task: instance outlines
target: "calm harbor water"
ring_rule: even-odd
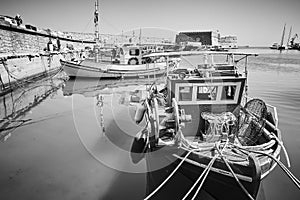
[[[136,164],[132,163],[129,152],[133,138],[144,125],[136,125],[133,119],[135,107],[128,102],[131,95],[142,95],[148,84],[154,80],[143,80],[94,81],[82,80],[69,80],[57,89],[37,105],[27,110],[18,119],[29,120],[11,131],[10,135],[2,139],[0,146],[0,199],[115,199],[144,199],[146,190],[146,168],[144,160]],[[249,96],[263,98],[267,103],[277,107],[279,116],[279,127],[282,132],[284,143],[288,151],[292,165],[290,169],[296,177],[300,178],[300,162],[299,158],[300,142],[300,51],[288,51],[282,52],[264,49],[247,49],[242,51],[259,53],[259,57],[249,58]],[[258,199],[274,200],[287,199],[299,199],[300,192],[278,166],[262,183]],[[21,92],[1,97],[0,104],[5,104],[6,113],[9,113],[9,101],[13,101],[21,95],[27,95]],[[37,83],[42,88],[50,85],[48,81]],[[0,110],[1,118],[5,117],[4,110]],[[26,103],[25,100],[18,100],[18,104]],[[280,159],[286,164],[283,154]],[[191,63],[195,58],[187,58]]]

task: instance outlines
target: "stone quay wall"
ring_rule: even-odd
[[[91,49],[95,41],[81,41],[70,38],[66,38],[60,37],[50,32],[37,30],[28,30],[23,27],[10,24],[3,24],[0,19],[0,96],[29,82],[56,72],[61,68],[60,59],[69,60],[73,58],[78,58],[81,50],[86,48],[88,45]],[[51,50],[49,47],[49,41],[53,42]],[[60,44],[60,48],[58,49],[58,43]]]
[[[78,56],[77,52],[71,52],[67,53],[56,53],[34,54],[16,54],[12,56],[6,56],[6,57],[2,54],[0,58],[0,96],[5,94],[17,88],[28,84],[34,82],[39,79],[45,77],[52,75],[59,72],[61,68],[60,60],[70,60],[75,57],[79,57]]]
[[[55,47],[58,47],[58,43],[60,43],[60,47],[59,51],[65,51],[74,50],[79,51],[83,50],[87,48],[92,49],[95,43],[94,39],[95,35],[91,33],[64,32],[60,33],[48,30],[37,30],[35,31],[23,28],[23,27],[11,25],[3,25],[0,20],[0,53],[7,53],[11,52],[20,53],[29,52],[27,53],[34,52],[32,53],[42,52],[47,49],[47,45],[50,40]],[[139,43],[139,36],[118,35],[104,34],[100,34],[99,38],[103,46],[111,46],[118,45],[126,43]],[[165,39],[161,38],[151,37],[142,37],[141,40],[142,43],[163,43]]]
[[[93,41],[88,41],[80,40],[69,38],[62,37],[52,33],[48,33],[44,31],[35,31],[24,29],[20,27],[0,25],[0,53],[39,53],[44,52],[47,48],[50,40],[53,46],[58,48],[60,42],[59,51],[78,50],[82,50],[86,47],[92,48],[95,42]]]

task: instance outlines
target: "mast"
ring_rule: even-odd
[[[290,29],[287,42],[287,47],[289,47],[290,39],[292,30],[292,26],[291,25]]]
[[[99,11],[98,7],[99,9],[99,0],[96,0],[95,3],[95,9],[94,16],[95,32],[95,36],[96,44],[98,44],[100,40],[99,37],[99,14],[98,9]]]
[[[95,3],[94,19],[95,29],[95,42],[96,42],[94,46],[95,56],[95,62],[99,63],[99,53],[100,47],[99,30],[99,14],[98,10],[99,4],[99,0],[96,0]]]
[[[142,31],[140,27],[139,38],[139,45],[141,45],[141,41]]]
[[[286,23],[285,23],[283,31],[281,40],[280,47],[283,47],[284,38],[285,34]]]

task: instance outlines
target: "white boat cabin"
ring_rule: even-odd
[[[157,52],[161,52],[163,51],[163,47],[155,45],[134,45],[126,46],[127,45],[120,47],[112,51],[117,51],[113,53],[112,52],[112,56],[115,61],[121,64],[137,65],[142,64],[153,62],[154,61],[150,58],[149,57],[145,58],[144,55],[151,53]]]

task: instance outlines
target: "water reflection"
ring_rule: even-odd
[[[5,141],[10,137],[12,132],[18,127],[23,126],[27,124],[32,123],[30,119],[25,118],[26,113],[30,112],[30,110],[38,105],[49,96],[54,95],[57,90],[63,85],[66,78],[65,74],[59,73],[52,77],[43,79],[36,82],[32,82],[25,87],[21,87],[12,91],[9,93],[0,97],[0,140]]]
[[[68,80],[63,88],[63,96],[69,96],[74,94],[78,94],[82,95],[86,97],[95,97],[100,94],[104,95],[121,94],[132,94],[139,91],[134,91],[141,86],[143,91],[148,87],[154,83],[163,83],[163,78],[135,79],[126,79],[106,80],[102,80],[87,78],[78,78],[74,79]]]
[[[138,125],[134,122],[134,115],[137,105],[141,99],[145,98],[147,94],[146,90],[154,83],[164,85],[164,78],[152,79],[109,80],[98,80],[77,78],[77,79],[67,81],[62,93],[67,96],[72,95],[73,118],[77,133],[85,149],[97,160],[101,163],[109,167],[119,171],[136,173],[145,172],[144,163],[135,164],[131,162],[130,155],[130,149],[134,136],[145,126],[144,122]],[[84,106],[84,114],[80,108]]]

